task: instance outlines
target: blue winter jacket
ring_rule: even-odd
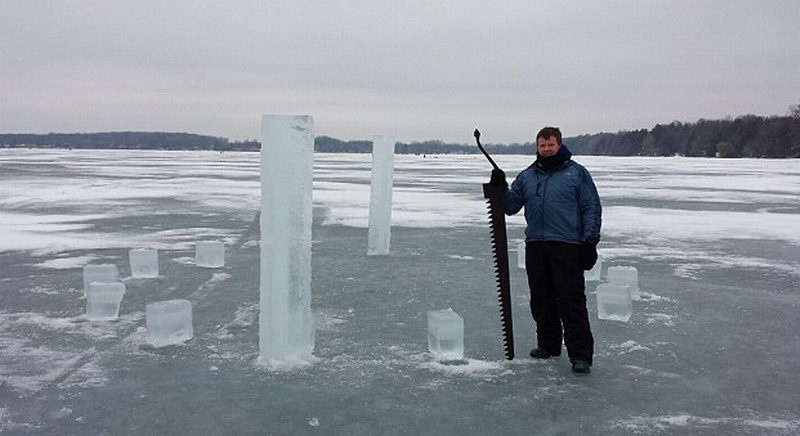
[[[570,159],[548,173],[533,164],[519,174],[506,192],[505,214],[510,215],[516,214],[524,206],[527,225],[525,233],[527,241],[559,241],[572,244],[595,243],[599,241],[600,236],[602,208],[597,190],[589,172],[581,165]]]

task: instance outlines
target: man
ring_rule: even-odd
[[[525,208],[526,227],[526,266],[531,296],[531,312],[536,323],[537,345],[530,353],[532,358],[543,359],[561,355],[562,337],[572,364],[572,372],[590,374],[593,355],[593,338],[588,320],[583,272],[591,268],[597,260],[596,246],[600,238],[601,218],[601,203],[590,173],[581,165],[571,160],[571,153],[563,143],[560,129],[546,126],[537,135],[537,158],[533,164],[519,174],[506,192],[505,214],[512,215]],[[493,170],[491,183],[508,186],[502,170]]]

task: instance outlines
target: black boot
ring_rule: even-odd
[[[576,373],[587,374],[591,372],[591,366],[585,361],[576,359],[571,361],[572,365],[572,372]]]
[[[559,353],[551,353],[544,349],[540,348],[536,348],[531,350],[529,354],[532,358],[541,359],[546,359],[552,357],[556,357],[560,355],[560,351]]]

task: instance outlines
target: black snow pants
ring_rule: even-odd
[[[533,318],[536,323],[537,346],[553,355],[560,355],[562,339],[566,346],[570,360],[580,359],[592,364],[594,342],[589,323],[585,291],[584,272],[579,262],[580,246],[561,242],[549,241],[526,242],[526,267],[531,296],[530,306]]]

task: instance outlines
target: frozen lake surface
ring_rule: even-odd
[[[504,361],[482,185],[491,170],[483,156],[396,156],[391,256],[366,257],[370,155],[316,154],[315,161],[312,304],[317,326],[314,365],[298,370],[274,372],[258,366],[259,230],[259,158],[257,153],[29,150],[0,150],[0,433],[26,435],[254,434],[281,435],[447,435],[496,434],[795,435],[800,430],[800,160],[739,160],[668,158],[575,157],[593,173],[604,205],[603,239],[598,249],[606,264],[636,266],[643,294],[628,323],[597,320],[593,282],[586,286],[597,353],[591,376],[572,375],[566,356],[539,362],[526,356],[535,343],[525,276],[510,252],[517,360]],[[82,266],[92,263],[116,263],[128,289],[115,322],[90,322],[84,317]],[[183,345],[155,349],[146,345],[145,304],[168,299],[187,299],[193,304],[194,338]],[[465,363],[437,364],[427,353],[426,312],[449,307],[465,318]],[[152,279],[131,279],[126,251],[136,247],[159,248],[159,277]],[[227,243],[226,267],[211,270],[193,265],[195,241],[221,239]],[[531,156],[496,156],[511,178],[530,163]],[[524,237],[522,215],[509,218],[510,248]]]

